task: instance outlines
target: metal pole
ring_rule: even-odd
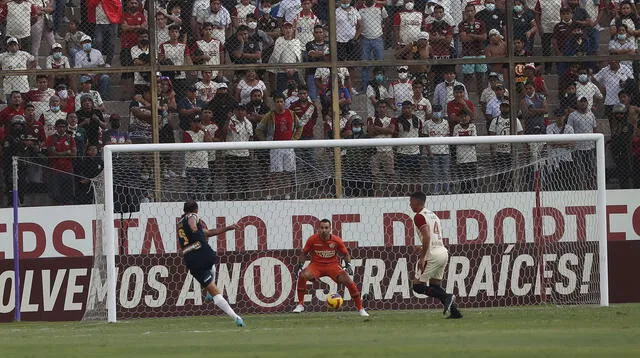
[[[17,322],[21,321],[21,296],[20,263],[19,227],[19,210],[20,201],[19,203],[18,170],[18,160],[16,156],[12,156],[12,170],[13,174],[12,181],[13,188],[12,193],[13,215],[13,250],[14,288],[15,292],[14,295],[15,299],[14,320]]]
[[[104,167],[103,171],[104,177],[104,208],[103,235],[104,255],[106,256],[107,284],[107,320],[111,323],[116,322],[117,317],[116,312],[116,286],[117,280],[116,273],[115,256],[116,252],[115,245],[116,238],[114,225],[115,217],[114,219],[113,170],[113,154],[111,150],[113,146],[107,145],[104,149]]]
[[[609,306],[608,264],[608,248],[607,227],[606,222],[607,218],[606,209],[606,189],[605,166],[605,141],[603,135],[596,141],[597,169],[597,197],[596,202],[597,226],[597,235],[599,247],[599,270],[600,292],[600,306]]]
[[[329,29],[331,72],[332,117],[334,139],[341,139],[340,128],[340,117],[339,96],[338,73],[337,41],[336,38],[336,17],[335,13],[336,5],[336,0],[330,1],[329,14]],[[333,150],[334,162],[334,168],[335,192],[336,198],[343,198],[342,175],[341,148],[336,146]]]
[[[148,21],[149,29],[150,62],[151,70],[150,76],[151,96],[152,139],[153,143],[159,143],[159,133],[158,102],[157,97],[158,93],[157,88],[157,77],[156,75],[158,66],[156,53],[157,49],[156,36],[156,18],[155,13],[150,15]],[[159,153],[154,153],[153,157],[154,169],[153,173],[154,187],[154,198],[158,201],[162,189],[160,157]]]

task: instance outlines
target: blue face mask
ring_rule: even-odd
[[[490,4],[485,4],[485,8],[489,11],[491,12],[495,10],[495,4],[489,3]]]
[[[346,9],[350,7],[350,4],[346,4],[342,3],[340,4],[343,9]]]
[[[52,106],[50,107],[52,112],[59,112],[60,110],[60,106]]]
[[[375,77],[376,81],[380,83],[383,82],[384,78],[384,76],[382,75],[376,75]]]
[[[353,127],[352,130],[353,133],[356,134],[361,133],[362,129],[361,127]]]
[[[523,11],[523,6],[521,5],[516,5],[513,7],[513,11],[517,13],[519,13]]]
[[[53,54],[53,58],[57,60],[62,58],[62,53],[60,52],[54,52]]]
[[[433,111],[432,116],[434,119],[438,119],[442,118],[442,112],[434,112]]]
[[[92,48],[92,44],[90,43],[87,43],[83,44],[83,49],[86,51],[90,51]]]

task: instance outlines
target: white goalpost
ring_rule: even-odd
[[[416,243],[407,196],[418,190],[428,193],[427,206],[443,219],[450,257],[443,287],[459,296],[461,307],[485,307],[552,303],[562,305],[589,304],[609,306],[605,174],[605,143],[603,134],[540,135],[243,142],[113,145],[104,146],[104,176],[95,190],[99,235],[94,245],[94,264],[85,319],[105,319],[110,322],[129,318],[213,314],[215,309],[204,310],[198,283],[188,278],[175,243],[175,219],[182,214],[182,202],[193,197],[200,205],[200,212],[211,229],[237,222],[242,229],[211,238],[210,243],[220,254],[221,263],[217,267],[217,283],[238,314],[289,312],[296,293],[291,270],[294,257],[320,218],[331,218],[334,231],[343,237],[354,253],[355,282],[370,298],[365,304],[376,309],[413,309],[433,307],[431,300],[411,291],[409,284],[417,258],[412,247]],[[274,181],[280,177],[268,171],[269,149],[294,149],[298,166],[289,181]],[[340,288],[325,280],[310,286],[305,300],[311,303],[310,310],[322,310],[321,299]],[[383,156],[394,161],[377,166],[384,148],[415,146],[421,152],[411,159],[388,150]],[[469,149],[473,149],[475,162],[456,160]],[[575,143],[590,143],[596,148],[588,153],[575,148]],[[207,154],[209,166],[194,168],[193,164]],[[246,149],[250,155],[240,163],[233,155]],[[450,161],[446,173],[440,171],[439,160]],[[451,149],[449,159],[437,151],[444,146]]]

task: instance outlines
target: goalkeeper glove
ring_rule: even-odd
[[[353,270],[350,263],[346,263],[344,267],[343,267],[346,272],[350,275],[353,275]]]

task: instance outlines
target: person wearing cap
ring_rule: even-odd
[[[9,37],[6,41],[6,52],[0,53],[0,68],[6,75],[6,71],[17,70],[26,70],[30,68],[35,68],[36,64],[36,58],[29,53],[21,50],[18,41],[15,37]],[[3,92],[7,97],[14,91],[24,94],[29,91],[29,81],[27,75],[11,76],[4,75],[3,78]]]
[[[237,150],[227,150],[225,155],[225,166],[228,185],[227,190],[230,194],[230,200],[238,199],[243,200],[249,199],[246,196],[250,189],[250,178],[252,177],[250,151],[247,149],[239,149]],[[247,142],[253,140],[253,125],[246,116],[247,114],[246,106],[242,104],[237,104],[234,109],[233,113],[223,130],[223,137],[225,142]]]
[[[66,54],[69,58],[70,64],[75,67],[75,55],[83,50],[81,42],[82,38],[87,35],[78,29],[79,25],[79,21],[71,17],[67,26],[67,31],[65,35],[64,34],[63,46],[66,50]]]
[[[467,114],[471,117],[472,122],[475,118],[475,106],[472,101],[471,101],[465,97],[466,91],[465,87],[460,85],[455,85],[453,88],[453,99],[447,103],[447,111],[446,111],[449,121],[450,126],[452,131],[457,124],[461,122],[463,112]]]
[[[103,112],[95,108],[93,98],[89,95],[81,95],[81,108],[75,112],[77,116],[79,125],[85,129],[87,133],[87,142],[98,145],[102,145],[101,141],[102,139],[100,134],[102,129],[107,129],[107,123],[104,118]]]
[[[486,57],[489,58],[497,57],[498,58],[506,58],[508,54],[508,48],[503,36],[501,35],[499,30],[495,29],[490,29],[488,36],[488,43],[484,51]],[[489,65],[490,71],[493,72],[498,73],[501,79],[508,78],[509,68],[508,64],[493,63]]]
[[[105,67],[105,59],[100,50],[93,48],[92,41],[93,41],[91,37],[86,34],[81,40],[83,51],[76,53],[74,63],[74,68],[90,68]],[[108,98],[107,94],[109,91],[110,78],[108,74],[98,74],[100,75],[91,74],[89,75],[97,80],[97,85],[98,91],[103,98]]]
[[[46,58],[45,63],[45,69],[67,69],[72,68],[68,57],[64,55],[62,45],[59,43],[54,43],[51,47],[51,54]],[[63,83],[71,83],[72,75],[53,75],[50,82],[55,85]]]
[[[220,41],[224,46],[232,24],[231,16],[228,10],[222,5],[220,0],[210,0],[210,6],[197,12],[195,21],[196,26],[191,28],[193,29],[196,39],[200,39],[202,32],[202,25],[205,23],[209,23],[213,24],[212,37]]]
[[[424,87],[429,87],[431,75],[429,71],[430,66],[419,60],[426,60],[430,59],[429,33],[425,31],[419,33],[417,41],[409,43],[397,49],[395,53],[395,58],[401,60],[413,60],[419,64],[412,65],[409,66],[409,71],[411,74],[412,81],[420,81]]]
[[[389,102],[392,106],[398,116],[402,113],[402,103],[406,101],[410,101],[413,93],[412,88],[412,82],[409,77],[408,66],[398,66],[397,69],[398,79],[391,81],[388,88],[388,94]]]
[[[578,99],[576,111],[570,113],[567,119],[567,124],[571,126],[576,134],[589,133],[594,133],[597,127],[597,121],[595,116],[589,108],[588,100],[584,95]],[[595,173],[595,164],[596,158],[595,143],[583,141],[577,143],[575,147],[577,150],[575,154],[576,165],[579,167],[580,173]],[[583,180],[579,182],[582,189],[595,189],[595,176],[589,176],[589,180]]]
[[[283,35],[275,41],[274,48],[268,62],[272,64],[278,64],[297,63],[302,62],[302,45],[298,39],[294,37],[293,23],[287,22],[283,23]],[[292,80],[298,83],[298,72],[294,69],[284,69],[284,71],[277,71],[276,76],[276,85],[275,87],[276,93],[282,93],[287,87],[288,82]]]
[[[630,189],[631,170],[631,146],[636,127],[628,120],[629,110],[624,104],[618,104],[613,107],[611,116],[609,119],[609,124],[611,132],[611,136],[607,143],[615,164],[614,176],[618,179],[620,189]]]
[[[355,7],[351,6],[351,0],[339,0],[340,6],[335,9],[336,25],[337,56],[339,61],[356,61],[360,60],[361,54],[360,44],[358,43],[362,27],[362,19],[360,14]]]
[[[464,20],[458,26],[463,58],[485,58],[484,51],[484,44],[487,39],[487,35],[484,23],[475,18],[475,5],[468,3],[464,9]],[[462,64],[462,72],[465,83],[471,84],[475,76],[476,92],[482,92],[485,87],[486,75],[488,68],[487,64]]]
[[[366,0],[363,6],[358,9],[362,22],[361,38],[362,60],[366,61],[373,60],[382,60],[384,48],[383,31],[383,24],[389,16],[385,7],[378,4],[373,0]],[[371,66],[363,66],[361,69],[361,83],[364,85],[359,88],[360,92],[365,92],[370,79]]]
[[[80,84],[80,88],[79,92],[75,95],[75,111],[80,110],[82,106],[81,103],[82,98],[86,95],[90,97],[93,101],[93,106],[103,112],[105,112],[104,102],[100,93],[92,89],[92,83],[93,79],[88,75],[82,75],[79,80]]]
[[[573,143],[548,143],[547,145],[549,154],[548,155],[547,165],[551,171],[550,177],[547,181],[547,189],[558,190],[569,190],[574,188],[576,183],[594,172],[584,173],[584,177],[571,180],[573,175],[575,175],[575,169],[573,171],[574,159],[572,155],[573,149]],[[557,134],[574,134],[574,130],[572,126],[566,123],[566,113],[561,109],[554,110],[554,122],[546,127],[546,134],[552,135]]]
[[[509,191],[512,180],[512,173],[511,169],[512,165],[511,144],[501,143],[491,145],[492,162],[497,173],[497,183],[496,187],[501,191]],[[499,103],[499,114],[491,120],[488,130],[489,135],[512,135],[510,112],[510,104],[508,100]],[[515,134],[520,135],[524,133],[520,120],[516,117],[515,122]]]
[[[53,168],[49,173],[47,177],[47,182],[49,185],[49,193],[55,205],[64,205],[73,203],[74,191],[73,161],[77,154],[76,144],[74,138],[67,133],[68,122],[62,119],[55,122],[55,133],[47,137],[46,146],[49,158],[49,166]]]
[[[524,67],[524,75],[526,78],[525,82],[529,82],[535,84],[535,91],[546,96],[548,92],[546,84],[543,75],[540,74],[537,69],[535,63],[527,63]]]
[[[498,34],[504,34],[506,30],[506,19],[504,10],[500,8],[496,7],[496,0],[484,0],[484,8],[476,13],[475,17],[481,21],[485,24],[485,29],[490,38],[491,35],[489,34],[490,30],[495,29],[498,31]]]
[[[180,116],[180,124],[182,129],[187,130],[189,127],[191,118],[199,114],[206,105],[206,104],[199,99],[197,95],[197,88],[193,85],[188,87],[186,93],[185,97],[179,99],[177,104],[178,106],[178,112]]]
[[[500,107],[501,103],[508,102],[509,98],[507,94],[508,92],[502,83],[496,82],[492,89],[493,95],[489,101],[487,102],[483,112],[488,123],[494,118],[501,114]]]
[[[61,100],[59,96],[54,95],[49,98],[48,103],[48,109],[42,113],[39,117],[39,121],[44,124],[44,128],[46,136],[51,135],[55,133],[55,124],[58,120],[62,119],[66,119],[67,113],[61,109]]]

